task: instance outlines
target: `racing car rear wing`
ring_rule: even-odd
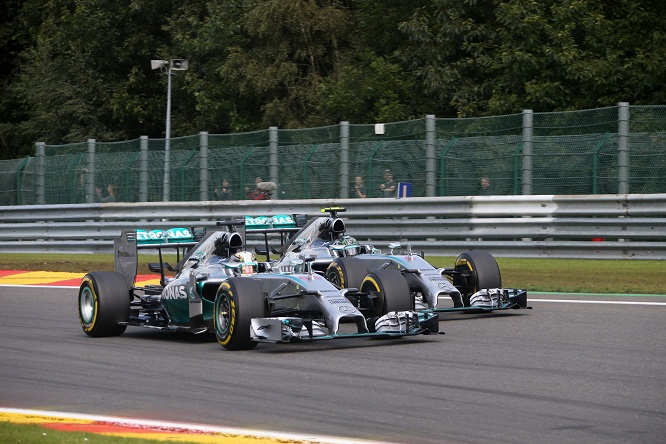
[[[302,226],[307,219],[307,215],[293,214],[295,215],[283,214],[278,214],[273,216],[245,216],[245,225],[247,230],[267,229],[276,228],[296,228]]]
[[[146,230],[140,229],[136,230],[136,236],[137,244],[141,245],[169,243],[177,243],[192,242],[196,240],[192,230],[185,228],[172,228],[167,230]]]
[[[157,250],[159,258],[159,263],[148,263],[148,267],[151,271],[160,273],[160,282],[163,287],[166,282],[165,269],[175,272],[179,271],[182,264],[187,258],[192,248],[208,236],[205,228],[172,228],[167,230],[123,230],[118,238],[114,239],[114,270],[124,276],[130,289],[134,284],[138,268],[138,250],[143,249]],[[240,248],[244,246],[245,219],[235,219],[216,222],[216,226],[225,227],[228,232],[239,232],[240,236],[234,237],[234,248]],[[175,250],[177,263],[175,268],[163,260],[163,250]]]
[[[254,234],[263,235],[263,248],[255,247],[255,253],[266,256],[266,261],[269,263],[271,254],[279,254],[281,250],[287,242],[292,234],[298,232],[307,222],[308,216],[304,214],[278,214],[271,216],[245,216],[245,226],[247,234]],[[278,235],[280,244],[279,249],[273,248],[269,245],[269,239],[273,233]]]
[[[162,286],[165,282],[164,268],[175,271],[168,263],[164,263],[162,253],[163,249],[175,250],[178,263],[182,254],[183,258],[189,249],[197,245],[195,239],[201,232],[199,230],[178,229],[145,231],[128,229],[122,231],[120,236],[114,239],[114,270],[124,276],[129,288],[133,288],[138,269],[138,249],[152,249],[158,251],[159,259],[159,264],[149,264],[149,269],[156,272],[160,272]],[[175,230],[178,235],[171,242],[168,232],[175,232],[171,230]],[[192,231],[197,232],[197,236],[191,235]],[[161,235],[156,233],[162,231]]]

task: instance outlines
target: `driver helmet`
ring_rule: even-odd
[[[247,251],[241,251],[234,254],[230,257],[228,262],[227,267],[236,269],[240,275],[251,275],[257,273],[258,264],[255,255]]]
[[[342,238],[341,242],[344,247],[346,256],[354,256],[360,253],[360,246],[357,240],[353,237],[346,235]]]

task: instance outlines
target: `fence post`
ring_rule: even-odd
[[[629,127],[629,102],[620,102],[618,105],[618,194],[629,194],[629,164],[628,149]]]
[[[199,167],[200,173],[199,181],[200,191],[200,200],[204,201],[208,200],[209,177],[208,176],[208,132],[200,132],[200,150],[199,157],[200,163]]]
[[[30,156],[26,156],[20,164],[16,171],[16,205],[23,205],[23,194],[24,192],[23,187],[23,183],[24,167],[28,164],[30,160]]]
[[[349,121],[341,121],[340,125],[340,192],[339,197],[343,199],[350,197],[349,192]]]
[[[610,133],[605,133],[602,139],[596,145],[592,155],[592,172],[593,176],[592,183],[592,194],[598,194],[599,190],[598,181],[599,183],[599,153],[601,149],[606,143],[610,137]]]
[[[139,185],[139,202],[148,202],[148,136],[140,136],[140,162]]]
[[[36,142],[36,180],[35,182],[36,188],[35,192],[36,196],[36,204],[41,205],[45,204],[45,142]]]
[[[95,187],[95,163],[96,139],[87,139],[88,163],[88,174],[86,180],[86,203],[94,203],[96,194]]]
[[[523,110],[523,145],[522,156],[523,160],[522,165],[522,195],[531,195],[533,191],[532,182],[533,173],[532,158],[533,125],[533,110]]]
[[[425,119],[426,135],[426,173],[425,196],[428,197],[435,197],[436,177],[435,141],[436,139],[436,124],[435,115],[426,115]]]
[[[269,168],[270,180],[275,183],[279,185],[278,162],[278,127],[272,126],[274,127],[269,127]],[[272,199],[279,199],[279,193],[274,191]]]

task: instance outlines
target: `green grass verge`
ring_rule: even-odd
[[[164,443],[164,440],[151,440],[110,436],[86,432],[78,432],[60,431],[47,428],[40,425],[30,424],[19,424],[0,421],[0,442],[9,443],[47,443],[70,444],[86,444],[90,443],[101,444],[149,444]],[[182,444],[188,441],[177,441]]]
[[[541,259],[511,258],[496,258],[501,270],[504,288],[522,288],[532,291],[588,293],[634,294],[666,294],[666,261],[626,260]],[[9,270],[28,270],[82,272],[113,269],[113,255],[89,254],[84,255],[64,254],[37,254],[7,253],[0,256],[0,269]],[[437,267],[453,267],[455,257],[427,257],[428,261]],[[139,273],[149,273],[146,262],[158,262],[157,256],[140,256],[141,262]],[[165,256],[167,261],[175,265],[175,256]]]
[[[84,273],[90,271],[113,270],[114,266],[114,258],[112,254],[65,254],[47,253],[43,254],[23,253],[6,253],[0,256],[0,270],[56,271],[59,272],[80,272]],[[150,262],[159,262],[159,255],[139,254],[140,263],[138,273],[143,274],[153,273],[146,266]],[[174,267],[177,263],[175,255],[164,255],[163,260],[169,263]]]
[[[622,260],[549,259],[503,258],[496,258],[501,271],[503,286],[509,288],[523,288],[532,291],[586,293],[623,294],[666,294],[666,261]],[[454,258],[441,258],[428,258],[432,264],[438,267],[452,266]]]

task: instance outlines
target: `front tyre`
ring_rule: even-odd
[[[350,257],[346,257],[344,258],[336,258],[328,267],[326,271],[326,277],[331,283],[340,288],[360,288],[362,282],[367,272],[367,262],[358,258]]]
[[[371,331],[374,331],[374,321],[378,318],[390,312],[401,311],[408,311],[413,309],[412,296],[408,285],[405,279],[399,271],[392,269],[379,269],[367,274],[361,285],[360,291],[369,295],[374,302],[374,305],[368,326]]]
[[[462,296],[464,306],[470,306],[470,298],[473,294],[482,289],[497,288],[502,288],[502,283],[500,269],[495,259],[490,253],[483,251],[469,251],[459,255],[455,263],[455,271],[460,272],[453,275],[453,284],[460,292]]]
[[[120,273],[112,272],[93,272],[85,275],[80,286],[78,298],[78,311],[81,327],[86,334],[93,337],[104,337],[121,335],[126,329],[130,312],[130,294],[125,278]]]
[[[256,347],[257,343],[251,339],[251,319],[265,317],[265,309],[263,293],[258,282],[250,278],[230,278],[222,283],[218,289],[214,306],[214,323],[216,338],[223,347],[229,350],[248,350]]]

